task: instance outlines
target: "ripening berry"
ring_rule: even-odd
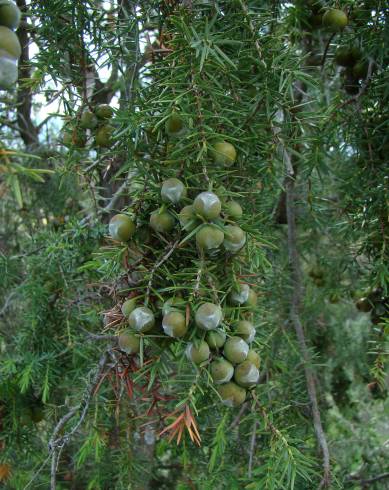
[[[256,293],[250,287],[248,298],[244,306],[252,308],[254,308],[256,307],[258,298]]]
[[[234,333],[237,336],[241,337],[246,343],[250,343],[254,340],[256,332],[256,330],[252,323],[248,321],[244,320],[240,320],[236,325]]]
[[[229,382],[232,378],[234,374],[234,368],[231,363],[226,360],[222,358],[219,358],[212,362],[210,366],[210,373],[214,383],[217,384],[221,384]]]
[[[249,361],[257,367],[258,370],[261,362],[259,354],[254,350],[252,349],[250,349],[248,353],[247,358],[246,360]]]
[[[147,332],[153,328],[155,324],[155,318],[153,312],[147,307],[138,307],[132,311],[129,317],[129,324],[132,328],[138,332],[144,333]]]
[[[112,139],[113,131],[114,131],[113,127],[108,125],[104,125],[99,128],[95,134],[95,145],[104,148],[108,148],[112,146]]]
[[[100,104],[102,105],[98,105],[95,110],[95,115],[96,115],[98,119],[105,120],[110,119],[113,115],[113,110],[109,105],[105,104]]]
[[[80,127],[84,129],[94,129],[98,124],[98,120],[94,113],[91,113],[93,112],[87,110],[83,112],[80,118]]]
[[[373,307],[371,303],[367,297],[363,297],[359,299],[358,299],[356,303],[356,306],[359,311],[363,312],[367,312],[371,311]]]
[[[248,344],[240,337],[234,336],[227,339],[227,340],[224,346],[224,356],[233,364],[238,364],[244,361],[247,357],[249,349]]]
[[[15,87],[15,85],[18,79],[18,71],[17,60],[9,55],[7,52],[3,51],[0,54],[0,90],[9,90]]]
[[[184,310],[187,304],[185,300],[178,296],[170,298],[163,303],[162,310],[163,315],[165,315],[170,312],[173,311],[177,311]]]
[[[11,57],[17,59],[21,56],[21,46],[17,35],[7,27],[0,25],[0,51],[5,51]]]
[[[128,318],[131,312],[136,308],[137,298],[135,297],[127,300],[122,304],[121,309],[122,313],[125,318]]]
[[[110,219],[109,226],[109,232],[112,238],[115,240],[123,242],[127,242],[133,235],[135,233],[136,227],[134,223],[127,215],[123,214],[117,214]]]
[[[220,349],[224,344],[226,340],[226,335],[223,331],[219,330],[212,330],[207,332],[206,337],[206,341],[210,348],[213,349]]]
[[[232,408],[236,407],[240,405],[245,401],[246,397],[246,390],[233,382],[229,382],[221,385],[216,388],[219,395],[222,401],[223,405]]]
[[[234,306],[239,306],[243,305],[247,302],[249,297],[250,287],[246,284],[240,284],[239,286],[239,290],[237,289],[233,289],[230,293],[228,297],[229,303]]]
[[[181,227],[185,230],[189,232],[194,230],[198,225],[198,221],[192,205],[188,205],[181,209],[180,213],[179,213],[178,217]]]
[[[187,332],[187,327],[185,315],[178,311],[172,311],[164,315],[162,322],[162,326],[165,333],[167,335],[174,338],[179,338],[184,336]]]
[[[176,113],[174,113],[166,120],[165,125],[165,129],[166,131],[169,136],[176,136],[180,135],[184,128],[184,124],[182,118]]]
[[[199,364],[209,359],[210,351],[208,344],[202,340],[194,343],[189,343],[186,349],[186,355],[189,361],[193,362],[195,364]]]
[[[215,249],[219,248],[222,244],[224,240],[224,233],[217,227],[213,225],[204,225],[196,234],[196,242],[199,248],[206,251]]]
[[[211,220],[219,217],[221,210],[221,202],[217,195],[212,192],[201,192],[195,199],[193,203],[193,208],[196,214],[197,214],[208,220]]]
[[[179,179],[175,178],[169,178],[163,182],[161,190],[161,197],[164,202],[170,202],[176,204],[187,196],[187,191],[185,185]]]
[[[346,14],[342,10],[336,9],[328,9],[324,14],[322,19],[323,25],[331,30],[331,31],[336,32],[343,30],[347,26],[348,22],[348,18]]]
[[[245,388],[249,388],[253,386],[258,383],[259,379],[259,372],[256,366],[246,359],[245,361],[235,367],[234,375],[234,379],[237,384]]]
[[[229,217],[235,220],[237,220],[241,218],[243,214],[243,212],[242,208],[238,202],[233,200],[231,200],[226,202],[224,206],[225,214]]]
[[[336,63],[340,66],[347,67],[352,67],[361,57],[361,52],[359,48],[355,46],[340,46],[335,53],[334,59]]]
[[[246,242],[246,235],[244,231],[240,227],[233,225],[227,225],[225,228],[225,236],[223,244],[225,249],[229,252],[233,253],[237,253],[242,249]]]
[[[10,29],[16,30],[19,25],[21,17],[21,13],[19,9],[16,4],[12,1],[5,1],[0,7],[0,25],[7,27]]]
[[[211,150],[211,154],[216,164],[221,165],[231,166],[235,162],[237,154],[235,148],[232,144],[225,141],[219,141],[213,145]]]
[[[203,303],[197,310],[195,316],[195,322],[198,327],[204,330],[213,330],[217,328],[220,324],[222,320],[223,316],[222,310],[219,305],[211,303]]]
[[[172,230],[175,225],[175,221],[173,216],[167,211],[156,210],[150,215],[150,219],[149,223],[151,228],[155,231],[159,233],[166,233]]]
[[[128,354],[134,354],[139,352],[140,348],[140,338],[133,333],[128,330],[121,333],[118,337],[118,345],[120,349]]]
[[[362,60],[360,61],[359,61],[354,65],[352,69],[352,73],[355,78],[360,80],[366,78],[368,73],[369,64],[366,60]]]

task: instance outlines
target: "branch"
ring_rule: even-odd
[[[331,480],[330,459],[328,446],[325,434],[323,429],[317,397],[315,379],[313,370],[311,366],[311,357],[306,342],[303,328],[299,314],[303,296],[301,276],[301,269],[297,246],[295,207],[295,176],[293,171],[290,167],[290,157],[283,145],[283,151],[286,170],[287,174],[286,183],[286,202],[288,233],[288,251],[293,287],[290,310],[290,317],[294,326],[303,360],[309,398],[311,403],[313,422],[317,440],[322,452],[323,464],[323,478],[318,488],[328,488],[330,484]]]
[[[363,487],[367,486],[376,482],[379,481],[389,478],[389,472],[388,472],[376,476],[365,479],[360,478],[356,476],[350,476],[347,480],[355,481],[359,482],[362,486]]]

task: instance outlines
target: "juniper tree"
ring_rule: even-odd
[[[383,2],[297,2],[204,1],[87,2],[18,0],[23,17],[16,33],[22,46],[17,88],[1,92],[2,118],[1,162],[3,175],[2,316],[1,418],[2,436],[0,479],[8,488],[254,488],[354,488],[385,485],[385,423],[378,420],[387,406],[385,376],[387,321],[387,125],[387,11]],[[17,61],[0,37],[6,67]],[[1,9],[15,10],[12,2],[0,1],[0,23],[9,30]],[[370,410],[377,419],[363,435],[364,418]],[[46,104],[55,102],[56,110],[42,117]]]

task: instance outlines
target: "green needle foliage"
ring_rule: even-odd
[[[0,485],[10,489],[38,488],[65,489],[248,489],[385,488],[388,452],[387,442],[389,293],[388,244],[388,90],[387,7],[380,0],[257,2],[249,0],[83,1],[18,1],[23,22],[16,32],[23,47],[17,85],[0,93],[0,301]],[[212,363],[221,358],[241,366],[222,344],[233,338],[250,357],[255,380],[246,384],[235,377],[216,384],[212,377]],[[254,339],[237,337],[237,323],[243,320],[255,326]],[[200,318],[203,303],[212,303],[212,320]],[[217,331],[220,346],[216,349],[209,337]]]

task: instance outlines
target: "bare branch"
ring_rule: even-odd
[[[55,490],[56,486],[56,476],[60,453],[64,447],[68,444],[71,438],[79,428],[83,422],[88,412],[90,403],[108,359],[108,351],[105,351],[100,358],[97,366],[97,370],[90,385],[89,385],[82,402],[78,405],[70,409],[69,412],[62,417],[57,424],[50,439],[48,446],[51,457],[51,483],[50,490]],[[69,420],[71,420],[81,408],[81,413],[79,419],[70,431],[57,439],[57,435]]]
[[[249,456],[248,473],[248,477],[250,478],[252,477],[252,473],[253,461],[255,450],[256,437],[256,433],[258,422],[256,419],[253,424],[251,439],[250,444]]]
[[[302,301],[303,293],[301,277],[301,269],[297,246],[295,206],[295,197],[294,193],[295,185],[295,180],[294,175],[290,170],[290,157],[289,161],[285,161],[285,165],[287,173],[286,184],[286,202],[288,233],[288,253],[293,285],[293,290],[290,309],[290,317],[294,326],[303,360],[308,393],[311,404],[313,420],[317,440],[321,449],[323,461],[323,477],[321,482],[319,488],[328,488],[331,482],[330,459],[328,446],[325,434],[323,429],[317,396],[315,378],[311,362],[311,357],[306,342],[303,328],[300,317],[300,309]],[[287,153],[284,147],[284,158]]]

